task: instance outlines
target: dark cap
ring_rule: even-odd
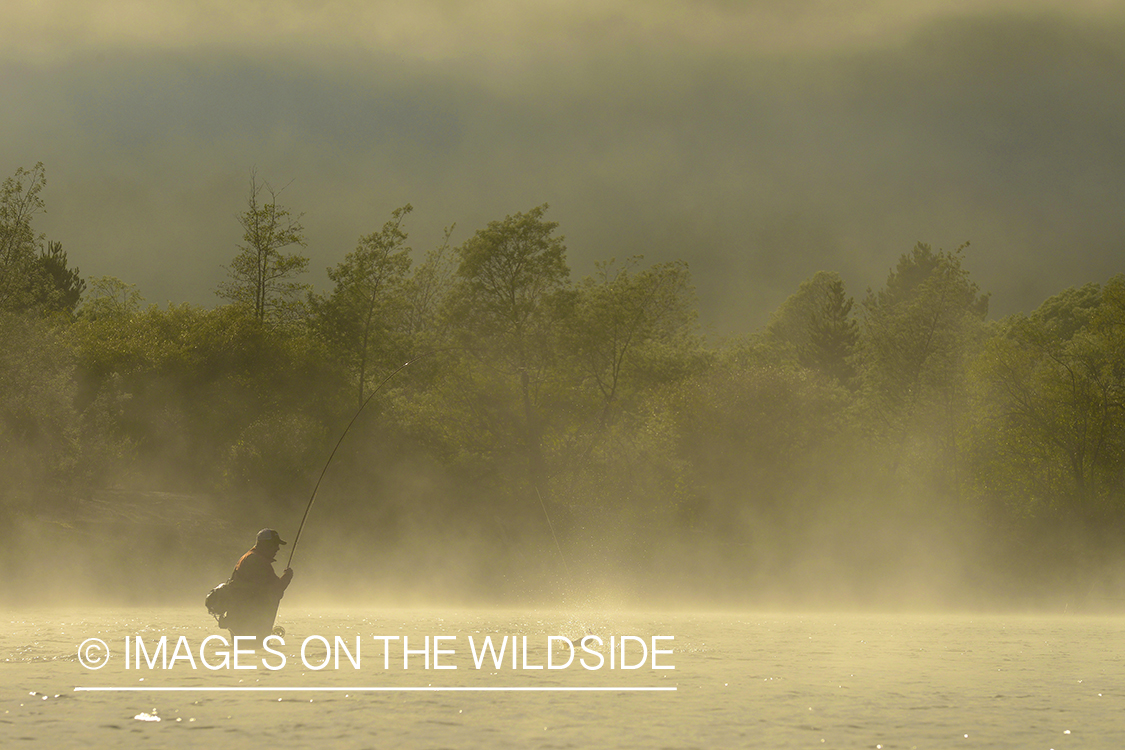
[[[281,545],[287,544],[285,541],[281,540],[279,533],[273,529],[265,528],[258,532],[257,537],[257,542],[267,542],[274,541]]]

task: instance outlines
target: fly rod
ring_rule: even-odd
[[[320,485],[338,449],[354,423],[374,396],[398,373],[426,354],[420,354],[404,363],[385,377],[366,398],[362,403],[344,429],[329,456],[317,480],[301,520],[286,566],[290,567],[304,526],[317,494]]]

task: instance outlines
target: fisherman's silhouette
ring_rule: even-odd
[[[273,563],[281,545],[287,544],[274,529],[265,528],[258,533],[255,545],[239,559],[231,578],[232,600],[222,624],[233,636],[251,636],[257,639],[254,645],[259,645],[264,638],[275,632],[274,624],[279,603],[292,579],[293,571],[288,566],[280,577],[273,571]]]

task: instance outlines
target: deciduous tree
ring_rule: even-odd
[[[40,161],[30,171],[21,167],[0,186],[0,310],[16,310],[25,309],[33,302],[35,285],[33,278],[36,268],[37,251],[43,239],[42,235],[36,235],[32,226],[32,221],[36,215],[44,211],[44,202],[40,194],[46,184],[45,169]]]
[[[1074,514],[1088,518],[1107,518],[1125,503],[1125,276],[1118,276],[1104,286],[1090,284],[1055,295],[1028,316],[1017,315],[1007,320],[978,360],[978,372],[985,386],[978,406],[983,424],[976,447],[978,487],[1014,511],[1039,516]]]
[[[693,336],[695,316],[693,293],[686,264],[682,262],[664,263],[636,272],[641,257],[635,257],[618,267],[612,262],[596,264],[596,272],[579,286],[575,303],[573,323],[568,326],[568,339],[583,380],[594,388],[598,396],[597,422],[599,430],[605,429],[629,376],[638,377],[648,364],[651,370],[660,370],[658,359],[670,364],[669,352],[675,349],[680,355],[678,368],[674,363],[671,368],[682,370],[697,342]]]
[[[281,250],[294,245],[305,246],[304,229],[300,222],[301,215],[295,215],[278,204],[279,192],[265,183],[259,183],[256,174],[251,175],[247,209],[238,218],[244,231],[242,244],[238,245],[239,251],[227,268],[229,280],[219,284],[217,295],[249,310],[257,321],[274,323],[292,320],[299,314],[308,285],[292,280],[307,270],[308,258],[298,254],[285,254]]]
[[[558,304],[569,278],[564,239],[554,234],[558,223],[545,220],[546,204],[490,223],[457,249],[458,264],[456,289],[451,299],[452,311],[462,335],[461,344],[475,353],[479,365],[516,384],[520,428],[516,437],[525,454],[532,485],[542,487],[545,476],[541,439],[542,429],[537,404],[549,365],[556,353],[554,341],[558,334]]]
[[[875,431],[887,440],[892,469],[897,468],[913,440],[921,453],[931,453],[935,444],[944,456],[942,473],[955,472],[957,416],[965,406],[964,369],[973,344],[980,340],[981,324],[988,310],[988,295],[982,295],[962,264],[963,246],[952,252],[934,251],[921,242],[909,253],[902,256],[880,292],[869,292],[863,303],[862,370],[861,376]]]
[[[411,262],[410,248],[406,246],[407,235],[402,226],[405,216],[413,210],[409,203],[392,212],[392,218],[378,231],[361,237],[356,248],[337,266],[328,270],[329,277],[336,286],[327,298],[313,298],[319,324],[342,354],[356,381],[358,405],[363,405],[373,363],[380,360],[385,364],[399,361],[408,347],[405,335],[408,322],[408,302],[404,294]]]

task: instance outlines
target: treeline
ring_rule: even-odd
[[[0,244],[0,499],[7,519],[44,511],[61,514],[99,488],[116,485],[218,496],[233,519],[298,518],[342,429],[367,401],[325,479],[318,514],[338,550],[361,550],[382,575],[447,580],[444,591],[474,583],[493,592],[538,586],[561,569],[577,586],[619,586],[651,601],[679,596],[878,601],[950,601],[969,591],[974,603],[1049,593],[1087,602],[1120,594],[1125,487],[1125,276],[1064,291],[1030,314],[988,321],[988,302],[964,266],[964,248],[946,252],[920,244],[900,258],[882,287],[853,300],[839,275],[821,271],[800,286],[762,329],[716,348],[698,335],[694,292],[686,264],[606,260],[587,279],[572,278],[561,233],[542,205],[488,224],[455,246],[447,229],[444,244],[419,254],[409,246],[410,205],[402,206],[327,272],[333,288],[319,292],[300,280],[308,267],[302,222],[268,185],[252,178],[238,245],[215,307],[146,305],[136,287],[114,278],[82,279],[61,248],[32,230],[45,179],[41,164],[4,182]]]

